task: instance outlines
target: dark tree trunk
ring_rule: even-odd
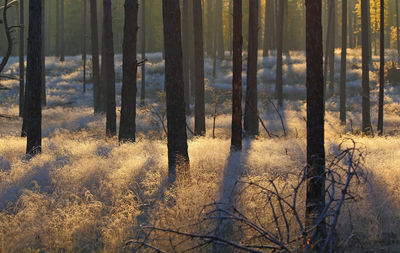
[[[328,97],[332,96],[334,91],[334,59],[335,37],[335,4],[334,0],[332,0],[328,2],[328,26],[326,34],[325,58],[324,73],[325,78],[324,83],[325,87],[328,80],[327,76],[329,72],[329,81],[328,85],[329,89],[324,91],[329,93],[324,94]]]
[[[195,97],[195,79],[194,64],[195,66],[194,57],[194,34],[191,30],[189,33],[189,55],[190,53],[189,62],[190,60],[189,64],[190,70],[189,69],[190,85],[190,93],[193,98]],[[193,24],[193,0],[189,0],[191,1],[188,1],[189,5],[189,26],[191,27],[195,26]]]
[[[60,0],[56,0],[56,30],[56,46],[55,50],[56,50],[55,54],[58,58],[60,55]]]
[[[385,6],[384,0],[381,0],[380,3],[380,57],[380,61],[379,82],[379,99],[378,120],[378,131],[379,135],[383,135],[383,128],[384,108],[384,86],[385,58],[384,60],[385,54],[385,26],[384,17],[385,19],[384,13]]]
[[[103,0],[103,28],[104,62],[103,60],[104,68],[104,77],[106,96],[105,94],[106,104],[106,135],[111,137],[116,135],[116,111],[115,88],[115,80],[114,57],[113,32],[112,29],[112,11],[111,0]]]
[[[202,32],[198,32],[203,30],[202,11],[201,0],[193,0],[193,28],[192,32],[194,33],[194,61],[195,91],[195,127],[194,131],[196,135],[205,135],[206,130],[205,123],[205,99],[204,95],[205,91],[204,84],[204,61],[203,40],[203,36]]]
[[[145,4],[146,0],[142,0],[142,5],[141,12],[142,10],[141,17],[141,51],[142,59],[143,61],[146,57],[146,6]],[[146,79],[146,73],[145,62],[143,62],[141,70],[141,79],[142,77],[141,84],[141,90],[140,105],[143,106],[145,105],[145,101],[146,93],[145,95]]]
[[[346,76],[347,54],[347,0],[342,0],[342,41],[341,62],[340,87],[340,120],[342,125],[346,125]]]
[[[136,51],[137,41],[138,19],[138,0],[125,0],[125,18],[124,29],[123,52],[123,80],[121,98],[121,115],[120,122],[119,141],[122,142],[128,141],[133,142],[135,141],[136,122],[136,100],[137,86],[136,82],[137,74],[137,66]]]
[[[190,65],[190,50],[189,33],[193,32],[192,28],[189,24],[189,21],[188,23],[190,13],[189,10],[189,1],[187,0],[183,1],[182,12],[182,33],[183,55],[183,71],[184,89],[185,103],[186,107],[185,112],[186,110],[186,115],[190,115]]]
[[[238,150],[242,149],[242,86],[242,48],[243,44],[242,31],[242,0],[234,0],[233,9],[233,64],[232,97],[232,124],[231,145],[231,149]]]
[[[361,1],[361,8],[362,42],[362,129],[364,133],[372,133],[371,121],[370,116],[370,97],[369,76],[369,65],[370,61],[369,46],[369,31],[368,12],[369,6],[366,1]]]
[[[19,32],[19,76],[20,80],[19,95],[19,116],[22,117],[24,113],[23,114],[24,108],[24,103],[25,81],[25,67],[24,63],[25,59],[24,60],[25,44],[24,27],[25,23],[24,18],[24,0],[20,0],[19,3],[19,17],[20,27],[21,25]]]
[[[229,19],[228,23],[229,39],[229,47],[230,55],[232,58],[233,50],[232,44],[233,42],[233,37],[231,33],[231,32],[233,28],[233,0],[229,0]]]
[[[187,139],[184,94],[184,89],[182,63],[181,29],[179,0],[163,0],[164,47],[165,49],[165,78],[166,92],[167,114],[168,148],[168,174],[170,182],[187,180],[189,177],[189,161]]]
[[[93,87],[94,112],[99,114],[100,110],[100,80],[99,53],[98,30],[97,7],[97,0],[90,0],[90,4],[91,34],[91,43],[92,57]]]
[[[322,8],[322,4],[321,0],[306,0],[306,40],[307,74],[306,82],[307,90],[307,173],[306,220],[307,229],[311,229],[307,236],[311,241],[305,243],[306,247],[313,247],[313,251],[318,252],[322,252],[322,248],[323,240],[326,235],[326,229],[324,221],[318,224],[317,223],[325,205],[325,161],[324,138],[324,101],[323,62],[322,29],[321,20]]]
[[[349,9],[348,14],[348,23],[349,21],[348,28],[348,34],[349,46],[350,48],[354,48],[354,42],[353,25],[353,19],[354,21],[353,14],[353,1],[351,0],[348,1],[349,6],[348,9]]]
[[[224,60],[225,55],[224,52],[224,47],[223,28],[223,5],[222,0],[216,0],[216,5],[215,12],[216,18],[215,22],[216,28],[216,48],[219,61],[220,60]]]
[[[206,0],[205,3],[207,7],[207,13],[206,11],[207,17],[206,38],[206,48],[207,54],[209,57],[212,56],[213,46],[213,30],[214,32],[213,26],[214,22],[213,21],[213,4],[215,0]]]
[[[42,80],[42,42],[42,0],[29,0],[29,23],[28,40],[27,63],[27,73],[26,78],[27,78],[25,98],[26,100],[26,116],[27,144],[26,154],[30,155],[34,155],[41,152],[41,123],[42,115],[41,111],[42,107],[41,101],[42,85],[41,86]]]
[[[61,4],[60,2],[61,8],[61,18],[60,16],[61,22],[60,20],[61,26],[61,32],[60,30],[61,36],[60,55],[60,61],[62,61],[62,63],[65,59],[65,38],[64,23],[65,25],[64,18],[64,0],[61,0]]]
[[[399,0],[396,0],[396,27],[397,33],[396,31],[397,35],[397,44],[398,60],[399,65],[400,63],[400,29],[399,12]]]
[[[271,20],[270,15],[273,10],[272,10],[271,6],[272,0],[266,0],[265,3],[265,10],[264,27],[264,31],[263,50],[263,56],[265,57],[269,55],[269,51],[271,48],[271,33],[270,29],[271,25],[270,22]]]
[[[86,91],[86,61],[87,55],[86,48],[87,26],[87,0],[83,0],[83,23],[82,44],[82,52],[83,70],[83,93],[87,92]]]
[[[276,76],[276,82],[275,93],[277,100],[278,98],[278,103],[279,107],[283,107],[283,70],[282,72],[283,64],[283,36],[284,20],[283,15],[284,17],[284,1],[286,0],[279,0],[279,4],[278,8],[279,12],[277,16],[277,55]]]
[[[45,56],[46,52],[45,39],[46,39],[45,32],[46,28],[45,24],[46,22],[45,13],[45,0],[42,0],[42,14],[41,12],[42,18],[42,36],[41,41],[42,45],[41,58],[43,70],[41,73],[42,76],[41,77],[42,93],[41,98],[42,106],[45,106],[46,104],[46,86],[45,67]]]
[[[52,22],[51,24],[52,17],[51,12],[52,14],[52,4],[54,0],[52,1],[48,1],[47,8],[46,28],[46,54],[48,57],[51,53],[51,28]]]
[[[246,96],[245,106],[244,123],[244,128],[247,136],[251,137],[257,135],[259,131],[258,127],[257,86],[257,68],[258,46],[258,11],[259,7],[258,4],[258,0],[249,0],[249,19],[248,42],[248,62],[247,73]]]
[[[211,21],[212,25],[211,35],[212,45],[212,52],[211,54],[213,62],[213,70],[212,75],[215,80],[216,76],[216,68],[217,50],[217,30],[215,26],[217,17],[216,16],[217,11],[216,10],[216,6],[217,0],[211,0],[213,4],[213,8],[214,10]]]

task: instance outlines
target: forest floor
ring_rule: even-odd
[[[266,185],[269,179],[280,177],[279,189],[294,185],[305,164],[306,155],[305,92],[306,66],[304,52],[292,52],[284,56],[284,92],[285,100],[283,109],[275,110],[275,100],[268,97],[274,92],[275,72],[275,55],[259,59],[259,113],[271,138],[260,124],[260,136],[251,140],[245,140],[243,153],[230,152],[230,112],[229,93],[232,75],[230,59],[217,62],[217,76],[212,78],[212,61],[206,58],[207,112],[207,133],[205,137],[193,137],[188,130],[191,183],[172,190],[166,186],[167,170],[167,155],[166,138],[162,125],[166,119],[162,96],[164,63],[160,53],[149,54],[146,65],[147,93],[146,106],[137,110],[137,143],[119,145],[116,138],[105,138],[105,116],[92,114],[92,84],[87,84],[87,93],[83,93],[81,56],[67,57],[63,64],[53,57],[46,57],[47,106],[43,110],[43,153],[31,159],[25,157],[26,139],[20,137],[21,121],[18,117],[18,82],[12,80],[1,83],[10,90],[0,91],[0,114],[7,117],[0,117],[0,252],[79,251],[94,251],[115,252],[125,250],[127,240],[143,238],[142,226],[146,225],[183,230],[192,233],[204,233],[210,227],[190,224],[197,223],[207,204],[226,200],[238,180]],[[347,126],[341,126],[339,120],[337,87],[335,94],[326,101],[326,154],[329,162],[341,151],[341,143],[348,145],[351,138],[362,153],[362,167],[365,180],[353,187],[358,198],[345,204],[337,229],[338,240],[346,241],[349,251],[370,252],[400,252],[400,244],[400,86],[387,85],[385,96],[385,128],[383,136],[364,136],[360,133],[361,123],[361,55],[359,50],[349,50],[347,80],[348,101],[347,108]],[[149,236],[148,242],[168,252],[180,252],[196,245],[197,240],[185,240],[176,235],[164,234],[164,237]],[[376,130],[378,91],[377,79],[378,58],[374,57],[375,71],[371,71],[371,114],[373,126]],[[248,213],[266,205],[266,199],[250,198],[255,190],[237,203]],[[117,115],[119,114],[122,68],[122,56],[116,56]],[[11,58],[6,74],[11,75],[18,73],[18,58]],[[335,64],[335,80],[339,80],[340,56],[337,50]],[[263,217],[250,216],[267,226],[271,215],[265,212]],[[220,100],[217,107],[215,134],[213,139],[213,117],[216,97]],[[140,69],[138,70],[138,97],[140,94]],[[388,52],[387,61],[394,59],[394,52]],[[188,117],[189,128],[193,128],[193,117]],[[243,82],[245,86],[246,67],[244,64]],[[208,251],[207,246],[192,251]],[[304,206],[303,193],[298,202]]]

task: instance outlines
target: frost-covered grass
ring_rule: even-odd
[[[163,89],[163,63],[161,53],[147,55],[148,107],[138,108],[137,123],[138,139],[136,143],[119,145],[116,138],[105,139],[105,116],[93,115],[92,104],[92,87],[90,83],[86,94],[82,93],[82,72],[80,56],[70,57],[63,63],[52,57],[47,58],[47,96],[48,106],[43,109],[43,154],[28,160],[25,156],[26,140],[19,137],[21,124],[18,118],[0,120],[0,252],[65,251],[69,252],[82,251],[116,252],[124,250],[125,242],[133,238],[141,238],[139,226],[145,224],[151,224],[194,232],[205,232],[196,226],[187,226],[195,222],[204,205],[226,198],[227,190],[238,178],[265,184],[268,179],[281,175],[288,179],[281,182],[281,189],[296,183],[296,178],[306,162],[304,83],[306,66],[303,52],[291,52],[289,57],[284,56],[285,94],[289,98],[280,112],[288,135],[284,137],[279,115],[268,100],[268,94],[273,94],[275,75],[275,55],[259,60],[260,114],[267,128],[275,137],[269,138],[260,124],[260,135],[257,139],[244,141],[244,149],[241,154],[230,152],[230,116],[229,101],[218,106],[219,115],[216,120],[216,139],[212,138],[213,110],[211,93],[207,91],[207,136],[198,139],[189,134],[189,149],[192,182],[173,191],[166,187],[167,167],[167,152],[165,136],[159,118],[163,118],[164,108],[157,93]],[[337,233],[341,239],[353,233],[350,248],[362,252],[398,252],[400,241],[400,199],[399,195],[400,165],[400,142],[399,133],[400,119],[399,88],[390,86],[386,90],[385,121],[385,135],[381,137],[367,137],[360,135],[361,117],[360,50],[349,50],[347,85],[349,93],[348,110],[348,125],[339,126],[338,99],[336,95],[326,102],[326,153],[329,161],[338,153],[338,146],[349,138],[353,139],[362,151],[367,182],[356,189],[360,199],[355,203],[348,203],[343,210]],[[206,76],[208,84],[218,90],[227,91],[231,88],[231,64],[229,60],[218,62],[217,78],[212,79],[211,59],[206,59]],[[6,80],[2,84],[12,89],[0,93],[0,114],[18,116],[18,82]],[[371,97],[373,126],[377,125],[377,79],[375,73],[371,72]],[[121,84],[122,56],[116,56],[117,88],[117,104],[119,105]],[[6,74],[16,74],[18,69],[17,59],[12,57]],[[172,251],[167,237],[157,243],[167,251]],[[250,208],[266,204],[247,199],[244,203]],[[337,50],[335,71],[338,80],[340,57]],[[188,117],[189,126],[193,127],[193,117]],[[194,242],[188,241],[179,247],[187,246]],[[172,205],[169,200],[173,194],[175,200]],[[394,55],[388,52],[388,60]],[[243,73],[245,85],[246,67]],[[299,201],[304,202],[303,194]]]

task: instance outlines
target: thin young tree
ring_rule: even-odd
[[[28,37],[27,60],[26,82],[25,105],[26,130],[27,138],[27,144],[26,153],[29,155],[35,155],[41,153],[42,142],[41,133],[42,105],[41,101],[42,87],[42,73],[43,69],[42,64],[42,20],[42,0],[29,0],[29,20]]]
[[[201,0],[193,0],[193,28],[192,32],[194,33],[194,58],[195,92],[195,125],[194,134],[204,136],[206,131],[205,122],[205,99],[204,95],[205,91],[204,84],[204,61],[203,38],[203,34],[197,31],[203,31],[202,11]]]
[[[305,243],[306,247],[313,247],[313,251],[320,252],[322,245],[323,239],[326,235],[326,229],[324,221],[318,221],[325,205],[325,160],[324,137],[324,91],[322,29],[321,19],[322,13],[322,0],[306,0],[306,55],[307,75],[306,79],[307,93],[307,174],[306,211],[305,215],[309,241]]]
[[[188,151],[186,127],[185,107],[184,96],[183,70],[182,63],[182,54],[180,9],[179,0],[162,0],[164,32],[165,69],[166,100],[167,106],[167,123],[168,155],[168,176],[170,182],[179,181],[177,182],[186,181],[189,177],[189,171],[190,167]]]
[[[123,41],[123,79],[121,97],[121,115],[120,122],[119,141],[124,142],[128,141],[133,143],[135,140],[136,124],[136,101],[137,85],[136,81],[137,75],[137,57],[136,53],[138,22],[138,0],[125,0],[124,38]]]
[[[369,46],[370,48],[369,41],[369,29],[368,14],[369,4],[365,1],[361,1],[361,26],[362,48],[362,131],[367,134],[371,134],[372,130],[370,114],[370,96],[369,77],[370,61]]]
[[[236,150],[241,150],[242,148],[242,85],[242,47],[243,43],[242,32],[242,0],[234,0],[233,7],[233,67],[232,90],[232,122],[231,145],[231,149]]]
[[[143,61],[146,57],[146,4],[146,0],[142,0],[141,13],[141,51],[142,59]],[[141,89],[140,106],[144,106],[145,105],[146,89],[145,90],[146,84],[146,73],[145,62],[143,62],[141,70]]]
[[[276,74],[276,78],[275,95],[278,100],[278,103],[279,107],[283,107],[283,40],[284,18],[284,1],[286,0],[278,0],[279,4],[278,5],[278,13],[276,17],[277,21],[277,55]]]
[[[258,0],[249,0],[249,19],[248,42],[248,60],[247,73],[246,94],[245,105],[244,124],[244,128],[247,136],[252,137],[258,134],[259,131],[258,126],[257,89],[257,68],[258,46],[258,15],[259,11]]]
[[[104,94],[106,109],[106,135],[111,137],[116,135],[116,111],[115,88],[115,80],[114,57],[113,32],[112,27],[112,11],[111,0],[103,0],[103,51],[104,61],[102,61],[102,65],[104,64],[103,70],[104,72],[105,94]]]
[[[342,0],[342,41],[341,62],[340,87],[340,120],[342,125],[346,125],[346,80],[347,52],[347,3],[348,5],[347,0]]]
[[[94,112],[99,114],[100,110],[100,77],[99,54],[98,29],[97,6],[97,0],[90,0],[90,6],[91,40],[92,62],[92,72],[93,88]]]
[[[60,59],[61,62],[65,61],[65,31],[64,26],[65,28],[64,11],[64,0],[61,0],[60,5],[61,5],[60,12],[61,13],[60,18],[61,19],[60,22]]]
[[[24,0],[20,0],[19,3],[19,20],[20,24],[19,37],[19,77],[20,81],[19,90],[19,116],[21,117],[23,116],[24,104],[25,81],[25,65],[24,63],[25,45],[24,24],[25,26],[24,13]]]
[[[55,13],[56,19],[56,30],[55,28],[56,36],[55,54],[58,58],[60,55],[60,0],[56,0],[56,10],[55,8],[56,14]]]
[[[385,65],[385,21],[384,23],[385,15],[385,11],[384,13],[385,5],[384,0],[380,0],[380,60],[379,81],[379,95],[378,116],[378,134],[381,135],[383,134],[383,130],[384,106],[384,85],[385,77],[384,79]]]

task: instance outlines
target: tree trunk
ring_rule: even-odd
[[[24,0],[20,0],[19,3],[19,11],[20,27],[21,25],[19,32],[19,76],[20,80],[19,95],[19,116],[23,118],[24,104],[25,81],[25,66],[24,61],[25,43],[24,28],[25,24],[24,17]]]
[[[271,22],[270,16],[271,10],[272,12],[271,6],[272,0],[266,0],[265,3],[265,10],[264,27],[264,31],[263,50],[263,56],[265,57],[269,55],[269,51],[271,47],[271,35],[270,26],[271,28],[270,20]]]
[[[136,81],[137,75],[137,66],[136,51],[137,41],[138,19],[138,0],[125,0],[125,19],[124,28],[123,51],[123,80],[121,98],[121,115],[120,122],[119,141],[123,142],[127,141],[131,142],[135,142],[136,120],[136,101],[137,85]]]
[[[168,174],[170,182],[179,181],[177,182],[189,180],[189,161],[187,141],[184,93],[182,62],[181,26],[180,17],[181,17],[179,4],[179,0],[163,0],[164,45],[165,51],[165,78],[166,92],[167,114],[168,148]]]
[[[307,88],[307,174],[306,215],[306,227],[311,230],[306,237],[311,240],[308,242],[304,242],[309,251],[322,252],[323,239],[325,238],[326,234],[325,222],[317,223],[325,205],[325,161],[324,138],[324,101],[323,62],[322,29],[321,20],[322,8],[322,4],[321,0],[308,0],[306,3],[306,50],[307,72],[306,84]]]
[[[94,112],[99,114],[100,110],[100,79],[99,52],[98,31],[97,8],[97,0],[90,0],[90,4],[91,34],[91,40],[92,60],[93,90]]]
[[[41,11],[42,19],[42,24],[41,22],[42,28],[42,36],[41,40],[42,46],[41,57],[43,70],[41,73],[41,79],[42,93],[41,98],[42,106],[45,106],[46,104],[46,86],[45,67],[45,59],[46,47],[45,42],[46,38],[45,33],[46,28],[45,24],[46,22],[45,13],[45,0],[42,0],[42,13]]]
[[[254,137],[252,136],[258,135],[259,130],[258,127],[257,87],[257,68],[258,46],[258,11],[259,7],[258,4],[258,0],[249,0],[249,19],[248,42],[248,63],[247,72],[246,95],[245,109],[244,120],[244,128],[247,136]]]
[[[384,12],[385,6],[384,0],[381,0],[380,3],[380,61],[379,82],[379,96],[378,117],[378,131],[379,135],[383,135],[383,128],[384,108],[384,86],[385,58],[385,25],[384,18],[385,20]]]
[[[231,32],[233,28],[233,0],[229,0],[229,16],[228,20],[229,20],[228,26],[229,46],[230,55],[232,58],[233,50],[232,44],[233,42],[233,37],[231,33]]]
[[[361,1],[361,7],[362,43],[362,129],[364,133],[372,133],[371,121],[370,116],[370,97],[369,76],[369,65],[370,59],[369,48],[369,31],[368,12],[369,6],[366,1]]]
[[[146,6],[145,4],[146,0],[142,0],[141,17],[141,50],[142,59],[143,61],[146,57]],[[145,100],[146,94],[145,96],[146,78],[146,73],[145,62],[143,62],[141,70],[141,90],[140,105],[142,108],[145,104]]]
[[[112,15],[111,0],[103,0],[103,32],[104,54],[104,79],[105,83],[106,99],[106,134],[109,138],[116,135],[116,111],[115,88],[115,80],[114,57],[113,32],[112,29]]]
[[[276,76],[276,84],[275,93],[277,100],[278,98],[278,103],[279,107],[283,107],[283,70],[282,72],[283,64],[283,60],[282,56],[283,52],[283,36],[284,20],[283,15],[284,17],[284,1],[286,0],[279,0],[279,4],[278,9],[279,12],[276,17],[277,19],[277,55]]]
[[[28,40],[27,63],[27,73],[26,78],[27,78],[25,98],[26,100],[26,116],[27,144],[26,154],[30,155],[35,155],[41,152],[41,127],[42,111],[41,113],[42,106],[41,102],[42,86],[42,73],[43,69],[42,64],[42,18],[42,0],[29,0],[29,25]]]
[[[207,7],[207,13],[206,11],[207,17],[206,21],[207,20],[206,39],[206,48],[207,54],[209,57],[212,56],[213,46],[213,24],[214,26],[213,17],[213,4],[215,0],[206,0],[205,3]]]
[[[234,0],[233,9],[233,64],[232,97],[232,124],[231,145],[231,149],[236,150],[241,150],[242,148],[242,85],[242,48],[243,44],[242,31],[242,0]]]
[[[348,28],[348,34],[349,46],[350,48],[354,48],[354,44],[353,37],[354,39],[353,30],[353,5],[353,0],[349,0],[348,3],[349,4],[348,9],[349,9],[348,14],[348,23],[349,21]]]
[[[182,32],[183,54],[183,69],[184,91],[185,104],[186,108],[186,115],[190,115],[190,65],[190,50],[189,33],[193,32],[191,26],[189,26],[189,21],[188,23],[190,13],[189,10],[189,2],[190,1],[187,0],[183,1],[182,12]]]
[[[328,2],[328,21],[326,37],[325,55],[324,74],[325,78],[324,81],[324,85],[326,86],[328,79],[327,77],[329,72],[329,79],[328,88],[329,86],[328,93],[326,89],[325,92],[326,97],[329,97],[333,95],[334,89],[334,84],[333,86],[334,78],[334,62],[335,34],[335,4],[334,0],[332,0]]]
[[[198,31],[203,31],[202,11],[201,0],[193,0],[193,28],[192,32],[194,33],[194,66],[195,86],[195,127],[194,131],[195,135],[199,135],[204,136],[206,132],[205,121],[205,99],[204,95],[205,91],[204,84],[204,61],[203,38],[203,33]]]
[[[346,125],[346,76],[347,54],[347,0],[342,0],[342,41],[341,62],[340,87],[340,120],[342,125]]]
[[[216,30],[216,48],[219,61],[220,60],[224,60],[225,55],[224,52],[224,46],[223,27],[223,5],[222,0],[216,0],[216,5],[215,12],[216,18],[215,22]]]
[[[217,14],[216,8],[217,0],[211,0],[209,1],[213,3],[213,7],[214,11],[212,17],[212,22],[210,23],[214,24],[212,26],[211,34],[212,48],[212,52],[213,68],[212,76],[215,80],[216,76],[216,68],[217,50],[217,29],[215,26],[216,22],[216,12]]]
[[[87,51],[86,47],[87,29],[87,0],[83,0],[83,24],[82,43],[82,49],[83,71],[83,93],[87,92],[86,91],[86,65]]]
[[[55,54],[58,58],[60,55],[60,0],[56,0],[56,34],[56,50]]]
[[[61,0],[61,19],[61,41],[60,56],[60,60],[62,63],[65,59],[65,38],[64,23],[65,25],[64,18],[64,0]]]
[[[398,64],[400,64],[400,29],[399,12],[399,0],[396,0],[396,20],[397,40],[397,44],[398,60]]]

